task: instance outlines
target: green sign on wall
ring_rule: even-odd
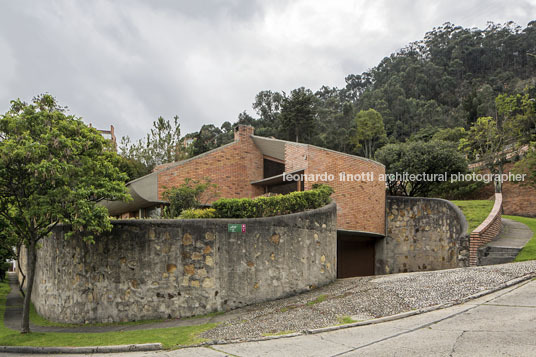
[[[228,224],[228,232],[238,233],[239,232],[245,233],[246,231],[246,225],[244,224]]]
[[[236,233],[241,232],[241,224],[228,224],[228,232],[232,232]]]

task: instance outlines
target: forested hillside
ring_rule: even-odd
[[[263,91],[256,95],[253,107],[257,114],[256,119],[242,112],[235,123],[246,123],[255,126],[257,134],[295,141],[305,142],[349,153],[359,153],[352,141],[355,129],[354,116],[359,110],[373,108],[382,114],[389,142],[404,141],[420,130],[430,127],[436,128],[469,127],[478,117],[496,116],[495,99],[499,93],[514,94],[534,85],[536,74],[536,20],[523,28],[513,23],[502,25],[491,23],[484,29],[469,29],[447,23],[428,32],[422,40],[414,42],[385,58],[375,67],[363,73],[347,75],[345,88],[335,88],[324,86],[315,92],[305,88],[294,89],[291,93]],[[226,127],[220,129],[214,126],[204,126],[198,146],[208,149],[231,140],[228,122]]]
[[[345,88],[322,87],[315,91],[305,88],[297,88],[288,93],[269,90],[259,92],[254,98],[252,106],[257,115],[253,117],[244,112],[239,114],[235,123],[225,122],[220,129],[213,125],[204,125],[199,132],[186,134],[193,142],[183,154],[193,156],[222,145],[233,140],[232,127],[237,124],[249,124],[254,126],[256,135],[271,136],[282,139],[307,143],[353,154],[372,156],[375,150],[387,144],[430,139],[440,128],[453,128],[469,130],[480,117],[492,117],[499,120],[496,98],[501,94],[535,97],[536,69],[536,21],[532,21],[524,28],[510,22],[503,25],[491,23],[484,29],[466,28],[447,23],[428,32],[422,40],[411,43],[397,52],[385,57],[377,66],[363,73],[348,74]],[[372,108],[380,113],[385,127],[375,138],[374,145],[364,146],[361,142],[363,133],[359,133],[356,114]],[[454,135],[456,143],[460,138],[453,132],[443,131],[440,136]]]

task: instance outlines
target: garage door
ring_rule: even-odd
[[[337,274],[338,278],[345,278],[350,277],[374,275],[375,249],[375,239],[368,237],[364,237],[353,234],[338,233],[337,238]]]

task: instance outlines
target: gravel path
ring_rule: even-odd
[[[200,336],[213,341],[243,341],[283,332],[295,332],[340,324],[342,317],[350,317],[354,320],[363,320],[391,315],[415,309],[457,301],[481,291],[496,287],[510,280],[530,274],[536,274],[536,260],[527,262],[427,272],[421,272],[345,279],[337,281],[329,285],[301,295],[239,309],[237,316],[206,332]]]

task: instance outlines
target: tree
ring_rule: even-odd
[[[203,125],[198,133],[194,134],[194,141],[190,148],[191,155],[194,156],[198,155],[216,148],[227,143],[232,142],[234,135],[232,131],[223,132],[222,130],[215,126],[211,124],[207,125]]]
[[[385,127],[384,126],[383,119],[380,113],[373,109],[370,109],[365,111],[361,110],[355,117],[356,130],[354,138],[354,142],[357,149],[361,149],[365,157],[371,158],[378,145],[381,141],[386,139]]]
[[[447,177],[442,176],[447,181],[451,174],[463,173],[467,171],[467,162],[463,155],[456,150],[456,146],[451,143],[440,141],[431,141],[427,142],[418,141],[412,142],[385,145],[376,152],[376,159],[386,165],[386,175],[399,175],[388,178],[387,182],[389,194],[393,195],[416,196],[427,196],[440,182],[439,175],[447,174]],[[422,175],[423,173],[429,177],[416,177],[412,181],[410,175]],[[407,173],[406,177],[403,173]],[[437,175],[434,179],[433,175]]]
[[[315,114],[314,106],[315,98],[312,92],[308,89],[303,87],[292,90],[290,96],[284,98],[281,107],[280,119],[283,130],[286,132],[288,140],[292,140],[304,142],[311,138],[315,131]]]
[[[458,144],[463,137],[464,139],[467,135],[467,133],[463,127],[456,127],[452,128],[446,128],[438,130],[432,137],[432,140],[445,141],[453,142],[454,143]]]
[[[283,103],[286,97],[285,93],[273,92],[269,90],[265,90],[258,93],[255,98],[255,101],[252,105],[253,109],[255,110],[262,120],[272,124],[277,123],[277,121],[281,112]]]
[[[461,139],[460,144],[460,148],[466,152],[469,158],[473,160],[483,162],[485,166],[495,178],[503,173],[503,167],[507,160],[506,155],[505,145],[508,141],[508,134],[503,130],[505,123],[500,127],[496,120],[491,117],[480,117],[470,129],[466,138]],[[502,192],[502,180],[494,180],[495,192]]]
[[[144,140],[140,139],[137,143],[132,144],[128,136],[122,138],[120,146],[120,152],[122,156],[141,162],[146,167],[149,172],[156,166],[163,164],[177,161],[185,158],[186,154],[181,145],[180,138],[180,130],[179,117],[174,115],[173,122],[166,120],[162,117],[153,122],[153,126]]]
[[[126,173],[127,176],[126,181],[127,182],[131,181],[148,174],[152,171],[140,161],[132,157],[117,156],[119,159],[117,165],[120,171]]]
[[[110,142],[101,136],[96,130],[85,125],[79,118],[65,114],[65,109],[59,106],[51,95],[46,94],[33,99],[31,105],[18,100],[12,101],[10,110],[0,117],[0,214],[5,220],[17,243],[26,247],[27,275],[27,283],[24,301],[21,332],[29,333],[29,312],[37,259],[37,245],[40,240],[47,238],[58,224],[69,224],[72,230],[66,236],[70,237],[75,232],[83,235],[85,241],[93,242],[94,236],[112,229],[107,209],[96,203],[101,200],[126,200],[129,196],[124,182],[125,176],[117,167],[117,155]]]
[[[534,97],[536,93],[536,87],[526,88],[524,92],[511,95],[505,94],[498,95],[495,101],[500,122],[506,124],[505,128],[509,130],[509,135],[519,144],[527,144],[536,139],[536,100]]]

